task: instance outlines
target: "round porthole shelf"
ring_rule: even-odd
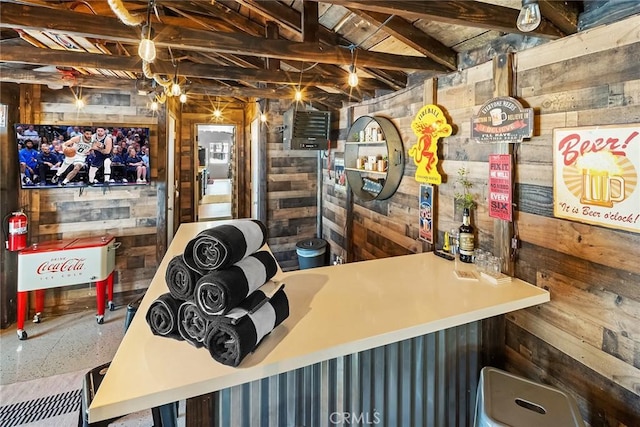
[[[365,201],[388,199],[395,193],[400,184],[404,171],[404,151],[399,132],[391,121],[385,117],[367,116],[361,116],[350,127],[345,145],[344,159],[345,163],[345,171],[348,182],[354,194]]]

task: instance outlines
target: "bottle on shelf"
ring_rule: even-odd
[[[463,213],[463,224],[459,228],[459,258],[461,262],[472,263],[474,255],[474,227],[470,223],[470,212],[469,208],[464,208]]]

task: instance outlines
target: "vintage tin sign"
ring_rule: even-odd
[[[420,187],[420,194],[419,201],[420,205],[419,210],[419,238],[429,243],[433,243],[433,185],[421,184]]]
[[[434,105],[425,105],[418,113],[411,124],[412,129],[418,138],[418,142],[410,148],[409,153],[417,167],[415,174],[415,181],[438,185],[443,181],[437,167],[438,162],[437,151],[437,143],[439,138],[450,136],[452,132],[452,128],[447,122],[444,114],[438,106]]]
[[[554,171],[554,216],[607,227],[631,231],[636,233],[640,232],[640,192],[638,188],[638,178],[640,167],[640,124],[592,126],[591,127],[554,129],[553,141]]]
[[[489,216],[495,218],[507,221],[512,221],[512,171],[511,156],[507,154],[494,154],[489,156]]]
[[[522,142],[523,138],[531,138],[533,131],[533,119],[534,117],[532,108],[523,108],[521,104],[515,99],[511,97],[498,97],[490,100],[482,105],[477,115],[471,118],[471,138],[480,143],[511,143]]]

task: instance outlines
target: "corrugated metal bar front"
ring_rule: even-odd
[[[480,322],[475,322],[461,326],[327,361],[261,380],[223,390],[215,394],[218,425],[222,427],[290,427],[363,426],[406,427],[470,426],[472,422],[480,367]]]

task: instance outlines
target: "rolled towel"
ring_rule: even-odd
[[[211,319],[205,316],[193,301],[185,301],[180,306],[178,310],[178,329],[180,336],[197,348],[199,348],[203,346],[209,324]]]
[[[187,243],[183,256],[186,264],[191,268],[203,274],[210,271],[223,269],[241,260],[261,248],[266,242],[267,229],[263,223],[257,220],[249,219],[235,220],[231,223],[218,226],[202,231]]]
[[[288,317],[289,313],[289,303],[282,287],[269,299],[262,299],[258,298],[253,309],[249,310],[239,307],[234,308],[227,315],[221,316],[219,320],[212,322],[206,338],[205,344],[214,360],[226,365],[235,367],[239,365],[244,358],[256,348],[263,338]]]
[[[152,303],[147,312],[145,318],[153,334],[179,340],[183,340],[178,330],[178,311],[182,301],[177,300],[169,293],[162,294]]]
[[[181,254],[172,258],[167,267],[165,275],[165,280],[171,294],[176,299],[184,301],[193,299],[197,281],[201,278],[201,274],[197,273],[192,269],[188,267]]]
[[[202,276],[195,286],[194,299],[200,309],[207,315],[215,315],[224,314],[237,305],[253,292],[272,278],[277,272],[277,263],[270,251],[258,251],[243,259],[227,269],[214,271]]]

